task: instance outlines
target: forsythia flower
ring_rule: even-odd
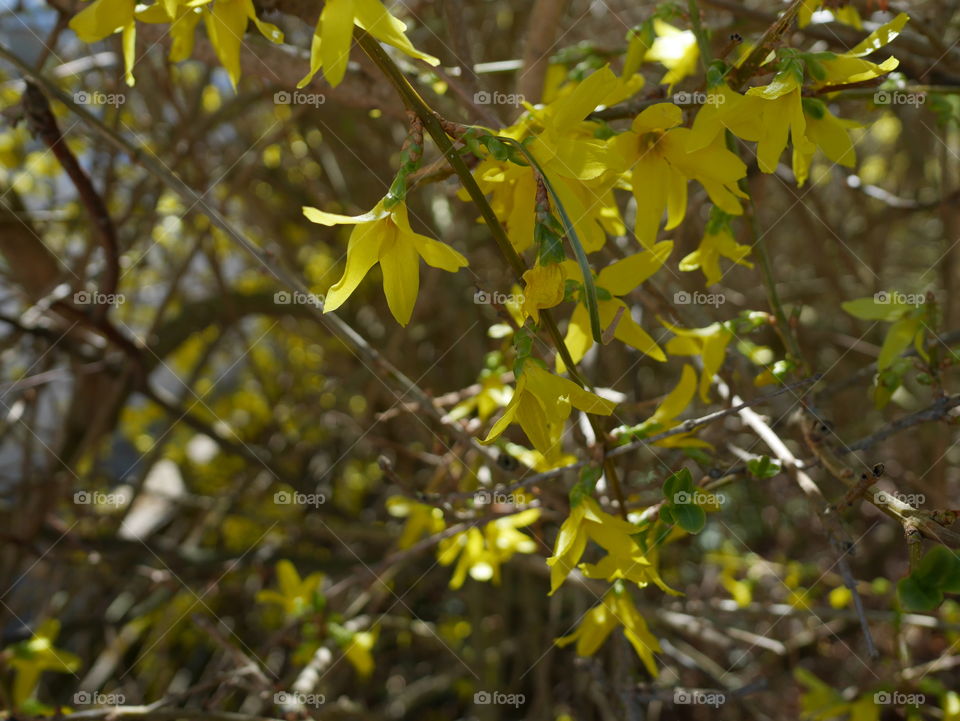
[[[413,46],[405,35],[406,25],[390,13],[379,0],[326,0],[313,36],[311,48],[311,65],[309,73],[299,82],[298,87],[304,87],[322,67],[327,82],[332,86],[339,85],[345,73],[353,40],[353,29],[354,23],[379,41],[392,46],[412,57],[423,60],[434,67],[440,63],[437,58],[419,51]]]
[[[712,285],[720,281],[722,277],[719,259],[725,257],[737,264],[752,268],[753,264],[745,259],[752,249],[748,246],[737,243],[729,227],[724,226],[715,232],[706,231],[697,250],[684,257],[679,264],[679,270],[684,271],[693,271],[699,269],[704,273],[707,285]]]
[[[852,128],[861,127],[858,122],[834,116],[822,102],[808,98],[804,103],[806,125],[804,135],[798,140],[794,138],[793,161],[793,170],[798,186],[803,186],[809,176],[809,169],[815,152],[818,146],[829,159],[835,163],[851,168],[855,166],[856,156],[853,143],[847,131]]]
[[[241,74],[240,56],[243,39],[249,20],[254,23],[263,36],[275,43],[283,43],[283,34],[275,25],[257,19],[252,0],[214,0],[204,14],[204,20],[208,35],[220,61],[227,72],[235,90]]]
[[[832,57],[819,60],[819,64],[823,70],[825,78],[816,82],[817,87],[863,82],[877,78],[892,71],[899,65],[899,61],[891,56],[878,65],[863,58],[881,48],[896,38],[909,19],[907,13],[900,13],[896,17],[873,32],[851,50],[841,54],[837,54]]]
[[[738,197],[748,197],[737,187],[737,181],[746,176],[746,166],[736,155],[724,147],[723,140],[719,135],[695,148],[690,145],[691,130],[679,127],[682,121],[682,109],[670,103],[659,103],[646,109],[635,118],[630,130],[610,140],[615,158],[626,164],[625,170],[629,172],[637,209],[635,232],[642,244],[649,246],[655,239],[665,209],[668,215],[666,229],[676,228],[684,220],[687,204],[687,182],[691,179],[698,181],[707,192],[714,204],[731,215],[743,214]]]
[[[201,8],[194,5],[183,4],[176,0],[170,2],[157,2],[152,5],[145,7],[140,6],[136,12],[136,19],[140,21],[155,24],[170,24],[168,31],[172,41],[168,58],[172,62],[179,62],[187,59],[192,55],[196,27],[203,15]]]
[[[523,273],[524,287],[522,309],[524,318],[529,317],[533,318],[535,324],[539,324],[539,310],[556,306],[564,300],[564,284],[566,277],[564,264],[558,263],[539,265]]]
[[[562,647],[575,642],[577,654],[583,656],[593,655],[617,626],[622,626],[625,634],[649,673],[655,678],[658,674],[654,654],[661,651],[658,641],[649,631],[646,623],[625,591],[618,592],[614,589],[603,596],[602,602],[586,613],[574,633],[555,640],[556,645]]]
[[[656,360],[665,361],[666,357],[651,336],[633,320],[628,307],[618,296],[626,295],[654,274],[663,264],[672,252],[673,242],[660,242],[650,248],[613,263],[600,271],[596,279],[597,292],[605,291],[604,296],[598,300],[601,327],[608,328],[621,308],[623,310],[614,333],[614,337]],[[579,362],[594,343],[590,328],[590,322],[585,302],[581,299],[571,317],[564,341],[574,362]],[[564,261],[569,276],[583,280],[579,266],[573,261]],[[563,372],[564,368],[562,360],[557,356],[557,372]]]
[[[651,582],[670,594],[676,593],[664,584],[653,564],[648,560],[632,537],[639,530],[634,524],[606,513],[593,498],[586,497],[573,508],[561,527],[556,540],[553,555],[546,561],[551,570],[551,595],[560,587],[573,568],[577,566],[585,550],[589,538],[609,552],[599,563],[578,565],[589,578],[628,579],[643,588]]]
[[[5,649],[5,654],[11,652],[5,663],[15,671],[15,679],[13,685],[13,709],[23,706],[32,696],[43,671],[53,671],[63,673],[75,673],[81,664],[80,658],[70,652],[53,647],[60,630],[60,621],[50,619],[40,624],[29,639],[12,645],[9,649]]]
[[[442,532],[446,527],[442,509],[414,501],[402,496],[392,496],[385,501],[387,509],[391,516],[407,519],[400,538],[397,543],[400,549],[408,548],[423,536],[429,536]]]
[[[501,372],[497,369],[486,368],[481,372],[480,379],[481,389],[477,394],[462,401],[452,408],[444,418],[444,422],[460,420],[476,412],[477,416],[481,421],[485,421],[498,409],[507,405],[512,397],[513,389],[501,380]]]
[[[529,509],[519,513],[497,519],[486,524],[482,533],[478,528],[472,528],[440,542],[437,553],[438,562],[444,566],[452,564],[454,560],[459,559],[449,585],[452,590],[463,586],[467,573],[476,581],[490,581],[497,586],[501,581],[500,566],[511,559],[516,553],[530,554],[536,551],[536,542],[529,536],[516,530],[534,523],[540,516],[540,509]]]
[[[852,4],[840,7],[832,8],[829,11],[837,22],[851,26],[859,30],[862,29],[862,20],[857,9]],[[803,28],[810,24],[813,14],[820,9],[823,4],[823,0],[804,0],[797,14],[798,23],[799,27]]]
[[[555,462],[561,454],[561,443],[564,424],[574,407],[588,413],[610,415],[616,404],[581,388],[572,381],[552,374],[533,361],[528,359],[524,364],[512,398],[500,419],[494,425],[482,443],[491,443],[503,433],[510,423],[518,422],[535,448],[550,462]]]
[[[681,378],[677,385],[661,402],[651,417],[638,425],[627,429],[633,436],[641,438],[674,428],[681,423],[677,418],[690,404],[697,390],[697,376],[692,366],[685,364],[682,370]],[[683,433],[656,441],[653,444],[665,447],[713,447],[709,443],[694,437],[689,433]]]
[[[400,203],[387,211],[385,201],[381,200],[370,212],[357,216],[343,216],[308,207],[303,208],[304,215],[313,222],[329,226],[340,224],[352,224],[356,226],[349,239],[346,266],[342,277],[330,289],[324,301],[324,312],[332,311],[341,306],[353,292],[372,267],[379,262],[382,270],[384,290],[390,310],[398,322],[405,326],[409,322],[419,289],[419,261],[421,257],[430,266],[453,272],[468,265],[467,259],[448,245],[415,232],[411,229],[405,203]]]
[[[667,343],[667,354],[701,356],[703,366],[700,377],[699,390],[700,397],[703,402],[709,402],[709,389],[713,379],[723,364],[726,348],[734,335],[725,324],[717,322],[703,328],[695,329],[683,329],[664,321],[664,325],[677,335]]]
[[[653,28],[657,37],[645,56],[645,60],[659,61],[669,71],[660,79],[660,84],[668,85],[668,92],[672,92],[673,86],[682,79],[696,72],[699,58],[699,49],[696,37],[691,30],[681,30],[656,17],[653,21]]]
[[[86,43],[93,43],[117,32],[122,32],[122,45],[125,68],[125,78],[128,85],[134,86],[133,66],[135,61],[135,49],[136,31],[134,19],[135,4],[134,0],[95,0],[69,21],[69,26],[76,34],[80,40]]]
[[[292,617],[297,617],[315,607],[314,601],[318,593],[325,574],[318,572],[312,573],[306,578],[302,580],[293,563],[287,560],[281,560],[276,565],[276,574],[278,586],[278,590],[267,589],[259,591],[256,596],[257,602],[277,604],[282,607],[286,615]]]

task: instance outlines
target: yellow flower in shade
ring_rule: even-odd
[[[330,288],[324,302],[324,312],[333,311],[344,303],[375,264],[379,263],[382,269],[384,292],[391,312],[400,324],[406,326],[410,320],[419,289],[419,261],[421,257],[430,266],[453,272],[468,265],[467,259],[448,245],[415,232],[410,228],[406,205],[402,202],[387,211],[385,201],[381,200],[370,212],[357,216],[343,216],[308,207],[303,208],[304,215],[313,222],[324,225],[355,224],[348,243],[346,266],[342,277]]]
[[[372,649],[376,641],[377,633],[370,631],[354,633],[344,650],[344,655],[361,677],[369,677],[374,669],[374,659],[372,653]]]
[[[635,525],[605,512],[593,498],[585,497],[573,508],[561,527],[555,542],[553,555],[546,560],[551,570],[551,596],[560,587],[574,567],[578,566],[588,578],[624,579],[632,581],[640,587],[653,583],[668,593],[675,594],[661,579],[655,567],[631,537],[640,531]],[[596,564],[579,564],[588,540],[592,540],[607,551],[608,555]]]
[[[317,571],[302,580],[294,564],[287,560],[281,560],[276,565],[276,573],[278,590],[267,589],[259,591],[256,596],[256,600],[261,603],[280,605],[287,616],[295,618],[317,608],[315,601],[319,598],[320,587],[325,575]]]
[[[475,581],[489,581],[499,586],[501,578],[500,566],[518,553],[527,554],[536,552],[537,545],[533,538],[517,530],[535,522],[540,516],[540,509],[528,509],[519,513],[503,517],[486,524],[483,531],[475,527],[440,542],[437,553],[438,562],[442,565],[449,565],[459,558],[449,585],[452,590],[462,587],[468,573]]]
[[[862,126],[858,122],[834,116],[822,102],[808,98],[804,103],[806,126],[804,135],[798,142],[795,138],[793,152],[793,170],[798,186],[804,185],[809,176],[809,169],[815,152],[818,146],[832,162],[850,168],[855,167],[856,155],[853,143],[847,130]]]
[[[480,389],[477,394],[467,398],[454,406],[446,416],[444,422],[461,420],[475,413],[480,420],[485,422],[492,414],[509,403],[514,390],[502,380],[502,374],[500,368],[485,368],[480,374]]]
[[[128,85],[133,86],[135,82],[133,71],[135,60],[136,29],[134,20],[135,0],[94,0],[88,6],[74,16],[69,22],[69,26],[83,43],[93,43],[117,32],[122,32],[122,46],[125,68],[125,79]]]
[[[753,264],[745,259],[751,252],[751,247],[737,243],[729,227],[724,226],[715,232],[706,231],[696,251],[689,254],[680,261],[679,266],[680,271],[693,271],[699,269],[703,272],[707,285],[712,285],[720,281],[723,275],[721,269],[719,260],[722,256],[737,264],[752,268]]]
[[[860,31],[862,28],[862,20],[856,7],[851,4],[840,7],[832,8],[829,11],[835,21],[854,27]],[[805,0],[798,11],[797,18],[799,27],[803,28],[810,24],[813,14],[822,8],[823,0]]]
[[[664,263],[672,251],[674,243],[667,241],[615,262],[601,270],[596,279],[596,287],[603,296],[598,302],[601,327],[608,328],[620,314],[613,336],[622,342],[659,361],[666,361],[666,356],[654,340],[632,317],[629,308],[619,296],[625,296],[654,274]],[[574,362],[579,362],[594,343],[591,331],[588,310],[582,298],[571,316],[564,342]],[[583,279],[579,266],[573,261],[564,261],[569,277]],[[563,362],[558,355],[556,363],[558,372],[564,372]]]
[[[534,447],[551,463],[562,455],[561,443],[564,425],[573,408],[592,414],[611,415],[616,404],[583,389],[572,381],[552,374],[533,360],[528,360],[524,364],[512,398],[500,419],[494,425],[482,443],[491,443],[502,434],[511,423],[518,422]]]
[[[586,656],[593,655],[606,640],[612,631],[619,626],[623,628],[624,633],[651,676],[656,677],[658,673],[654,655],[661,651],[658,641],[650,632],[645,621],[625,591],[612,590],[605,594],[601,602],[585,614],[577,628],[573,633],[555,640],[556,645],[562,647],[575,642],[577,655]]]
[[[691,130],[679,127],[682,121],[682,109],[670,103],[660,103],[647,108],[635,118],[630,130],[610,140],[614,153],[629,174],[637,209],[635,232],[643,245],[650,246],[654,242],[664,211],[668,211],[666,229],[673,229],[681,223],[686,213],[688,180],[696,180],[704,187],[714,204],[731,215],[743,214],[738,197],[748,197],[737,187],[737,181],[746,176],[746,165],[724,146],[722,137],[718,135],[709,142],[695,148],[690,146]]]
[[[676,334],[667,344],[666,350],[669,355],[682,355],[701,356],[703,366],[700,377],[699,396],[704,403],[709,402],[709,387],[724,361],[726,348],[734,334],[724,324],[718,322],[706,327],[697,329],[684,329],[663,321],[664,325]]]
[[[260,20],[256,15],[252,0],[215,0],[204,14],[205,24],[210,41],[222,65],[226,70],[235,89],[241,76],[240,59],[241,48],[248,23],[252,21],[263,36],[275,43],[283,43],[283,34],[276,26]]]
[[[79,657],[67,651],[53,647],[60,630],[60,622],[52,618],[40,624],[29,639],[15,644],[5,650],[6,662],[14,671],[15,675],[13,686],[13,709],[21,708],[33,695],[43,671],[52,671],[62,673],[75,673],[81,664]]]
[[[672,429],[680,424],[678,417],[690,404],[697,392],[697,376],[693,367],[685,364],[682,370],[681,378],[676,387],[665,396],[651,417],[636,426],[627,429],[634,438],[641,438]],[[693,437],[689,432],[654,441],[654,445],[666,447],[699,447],[712,448],[711,444]]]
[[[563,301],[566,275],[564,264],[558,263],[544,265],[538,265],[522,274],[524,284],[522,310],[524,317],[533,317],[534,323],[539,324],[539,310],[556,306]]]
[[[668,86],[668,92],[672,91],[673,86],[682,79],[696,72],[699,58],[699,49],[696,38],[693,32],[689,30],[681,30],[656,17],[653,21],[653,28],[657,37],[646,54],[645,60],[659,61],[669,71],[661,78],[660,83]]]
[[[179,62],[187,59],[192,55],[196,27],[205,12],[194,1],[187,5],[177,0],[167,2],[158,2],[145,7],[139,5],[135,15],[137,20],[153,24],[170,24],[168,31],[172,41],[168,58],[172,62]]]
[[[401,536],[397,543],[400,549],[408,548],[421,538],[425,536],[431,536],[443,531],[446,527],[442,509],[414,501],[403,496],[391,496],[385,503],[390,516],[406,519]]]
[[[406,25],[387,10],[379,0],[326,0],[319,18],[311,44],[311,65],[309,73],[299,82],[298,87],[302,87],[309,83],[317,72],[322,68],[327,81],[333,87],[340,83],[345,73],[353,40],[353,25],[358,26],[379,41],[397,48],[406,54],[435,66],[439,64],[439,59],[417,50],[405,35]]]

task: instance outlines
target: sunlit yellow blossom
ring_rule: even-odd
[[[699,58],[699,49],[696,38],[693,32],[689,30],[681,30],[656,17],[653,21],[653,29],[658,36],[646,54],[645,59],[659,62],[669,70],[661,79],[659,83],[668,85],[668,92],[672,92],[673,86],[682,79],[696,72]]]
[[[518,423],[533,445],[550,463],[562,453],[561,444],[563,427],[573,408],[594,414],[611,415],[616,404],[579,387],[576,383],[550,373],[531,359],[524,364],[516,385],[513,397],[501,417],[491,429],[483,443],[490,443],[501,435],[512,422]]]
[[[712,285],[720,281],[723,275],[721,269],[719,260],[722,256],[737,264],[752,268],[753,264],[745,259],[752,249],[748,246],[737,243],[729,227],[724,226],[715,232],[706,231],[697,250],[684,257],[679,264],[679,270],[686,271],[701,270],[705,276],[707,285]]]
[[[405,35],[406,25],[387,10],[379,0],[325,0],[312,41],[310,72],[299,82],[298,87],[304,87],[322,67],[327,83],[336,87],[341,81],[345,73],[353,40],[353,28],[354,24],[367,32],[377,40],[394,47],[412,57],[423,60],[431,65],[439,65],[439,59],[417,50]]]
[[[532,317],[535,323],[539,324],[539,310],[554,307],[563,301],[566,272],[562,264],[556,263],[545,265],[539,265],[523,273],[524,286],[522,307],[524,316]]]
[[[391,516],[406,519],[402,533],[397,543],[398,547],[402,549],[408,548],[421,538],[442,532],[446,527],[442,509],[414,501],[403,496],[392,496],[385,501],[387,509]]]
[[[96,42],[117,32],[122,32],[122,45],[125,68],[125,79],[128,85],[134,86],[133,68],[135,60],[136,29],[134,20],[135,0],[94,0],[90,4],[71,19],[69,25],[81,41],[88,43]]]
[[[895,57],[890,57],[878,64],[864,59],[868,55],[880,49],[896,38],[909,19],[906,13],[901,13],[892,20],[871,33],[862,41],[849,51],[818,61],[825,74],[825,78],[815,80],[814,84],[819,87],[864,82],[877,78],[892,71],[898,66],[899,62]]]
[[[352,224],[356,226],[349,239],[346,266],[342,277],[329,290],[324,303],[324,312],[333,311],[344,303],[375,264],[380,263],[385,295],[391,312],[401,325],[408,325],[417,298],[419,286],[419,261],[421,257],[430,266],[453,272],[468,265],[467,259],[448,245],[415,232],[410,227],[405,203],[400,203],[387,211],[382,200],[370,212],[357,216],[343,216],[308,207],[303,208],[304,215],[313,222],[325,225]]]
[[[645,621],[626,592],[609,591],[600,603],[585,614],[574,633],[554,640],[560,648],[576,641],[576,651],[578,655],[585,656],[593,655],[616,627],[622,626],[625,635],[648,671],[655,678],[658,674],[654,654],[661,651],[658,641],[650,632]]]
[[[528,509],[519,513],[497,519],[486,524],[483,531],[475,527],[440,542],[437,552],[438,563],[446,566],[459,559],[450,582],[450,588],[455,589],[462,587],[468,573],[476,581],[490,581],[496,585],[500,585],[501,575],[500,567],[518,553],[527,554],[536,552],[537,544],[531,537],[516,530],[534,523],[540,516],[540,509]]]
[[[580,564],[580,568],[592,578],[627,579],[642,587],[651,582],[669,593],[675,593],[665,585],[655,568],[632,538],[639,530],[635,525],[605,512],[593,498],[586,497],[573,508],[561,527],[555,542],[553,555],[546,561],[551,570],[551,595],[559,588],[572,570],[577,567],[586,547],[587,541],[592,540],[607,551],[609,555],[596,564]]]
[[[677,335],[667,343],[667,354],[672,355],[685,355],[700,356],[703,364],[699,385],[699,396],[704,403],[709,402],[709,387],[724,361],[726,348],[733,336],[725,324],[719,322],[703,328],[693,329],[683,329],[664,321],[664,325]]]
[[[737,181],[746,176],[746,167],[738,157],[724,146],[722,137],[718,135],[708,143],[695,148],[690,147],[691,130],[680,127],[683,111],[671,103],[660,103],[646,109],[635,118],[630,130],[617,136],[610,141],[615,156],[629,174],[637,209],[635,232],[642,244],[649,246],[654,242],[663,214],[667,210],[667,229],[672,229],[681,223],[686,213],[688,180],[696,180],[704,187],[714,204],[733,216],[743,213],[738,197],[747,197],[737,186]]]
[[[249,21],[253,22],[264,37],[276,43],[283,42],[283,34],[275,25],[257,19],[252,0],[215,0],[204,14],[205,24],[209,38],[221,63],[227,71],[233,86],[236,87],[241,75],[240,56],[243,39]]]
[[[598,291],[607,291],[598,302],[601,327],[607,329],[620,313],[614,333],[614,337],[656,360],[665,361],[666,357],[652,337],[633,319],[628,305],[618,297],[626,295],[654,274],[668,258],[673,248],[673,242],[661,242],[650,248],[613,263],[600,271],[595,280]],[[574,362],[579,362],[594,343],[586,304],[581,298],[570,320],[564,341]],[[576,262],[567,260],[564,264],[570,277],[582,280],[580,269]],[[564,368],[562,360],[557,356],[557,372],[563,372]]]
[[[276,565],[276,574],[278,590],[267,589],[259,591],[256,596],[256,600],[261,603],[275,604],[281,606],[287,616],[292,617],[298,617],[315,608],[315,601],[324,577],[323,573],[315,572],[302,580],[293,563],[287,560],[281,560]]]
[[[640,424],[630,429],[635,436],[643,437],[672,429],[680,424],[678,417],[690,404],[696,394],[697,386],[696,372],[692,366],[685,364],[682,370],[680,382],[664,398],[650,417]],[[689,433],[683,433],[655,441],[655,445],[666,447],[713,447],[709,443],[694,437]]]

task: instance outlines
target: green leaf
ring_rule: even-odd
[[[780,472],[781,468],[780,461],[772,459],[765,455],[758,458],[749,460],[747,463],[748,470],[753,477],[763,480],[774,477]]]
[[[674,503],[674,495],[681,492],[693,493],[693,480],[689,470],[684,468],[669,476],[664,482],[662,487],[664,496],[670,504]]]
[[[954,553],[946,547],[939,545],[934,547],[925,555],[911,575],[917,582],[926,587],[955,592],[951,589],[960,589],[960,561]]]
[[[672,509],[671,505],[665,504],[661,506],[659,515],[661,520],[668,525],[672,525],[677,522]]]
[[[891,322],[900,318],[911,307],[895,302],[896,294],[881,292],[871,297],[866,297],[844,302],[840,305],[847,313],[864,320],[877,320]]]
[[[943,600],[943,594],[939,589],[925,587],[910,575],[900,581],[897,586],[898,599],[905,610],[915,612],[923,612],[935,610]]]
[[[672,508],[678,525],[690,534],[697,534],[703,529],[706,523],[706,514],[704,510],[693,503],[674,505]]]
[[[903,353],[913,341],[921,327],[921,318],[908,316],[896,321],[889,329],[884,340],[877,362],[877,368],[881,371],[890,365],[894,359]]]

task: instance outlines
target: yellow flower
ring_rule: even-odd
[[[518,553],[527,554],[535,552],[537,547],[536,542],[529,536],[516,530],[534,523],[540,516],[540,509],[529,509],[519,513],[503,517],[486,524],[482,532],[475,527],[440,542],[437,553],[438,562],[445,566],[459,559],[449,585],[451,589],[458,589],[464,584],[467,574],[476,581],[489,581],[499,586],[501,578],[500,566]]]
[[[893,71],[900,62],[893,56],[878,64],[862,59],[886,45],[897,37],[909,19],[906,13],[900,13],[896,17],[873,32],[851,50],[833,57],[819,60],[820,65],[825,73],[825,78],[816,80],[815,85],[821,87],[869,81]]]
[[[512,398],[500,419],[494,425],[482,443],[490,443],[500,436],[512,422],[517,422],[537,450],[551,463],[562,454],[561,443],[564,425],[574,407],[588,413],[610,415],[616,404],[579,387],[576,383],[551,373],[541,367],[536,361],[528,360],[524,365]]]
[[[554,640],[560,648],[576,641],[576,651],[578,655],[585,656],[593,655],[617,626],[622,626],[624,633],[651,676],[656,677],[658,673],[654,655],[662,650],[657,640],[650,632],[644,620],[626,592],[613,590],[605,594],[601,602],[585,614],[574,633]]]
[[[485,421],[497,410],[507,405],[512,397],[513,389],[501,380],[502,372],[501,368],[485,368],[480,375],[480,388],[479,392],[455,405],[445,417],[445,422],[461,420],[476,412],[477,416],[481,421]]]
[[[729,228],[725,226],[714,232],[706,231],[697,250],[684,257],[679,264],[679,270],[684,271],[693,271],[699,269],[703,272],[707,285],[712,285],[720,281],[722,277],[719,259],[725,257],[737,264],[752,268],[753,264],[745,259],[750,253],[751,247],[737,243]]]
[[[385,501],[387,509],[391,516],[407,519],[398,543],[400,549],[408,548],[424,536],[431,536],[443,531],[446,527],[442,509],[414,501],[402,496],[392,496]]]
[[[664,325],[677,335],[667,343],[667,353],[671,355],[700,355],[703,365],[700,377],[699,390],[700,398],[704,403],[709,402],[709,387],[724,361],[726,348],[733,336],[725,324],[717,322],[706,327],[697,329],[684,329],[663,321]]]
[[[406,326],[410,320],[419,289],[419,261],[421,257],[430,266],[453,272],[468,265],[467,259],[448,245],[415,232],[411,229],[405,203],[400,203],[388,211],[382,199],[370,212],[357,216],[343,216],[308,207],[303,208],[304,215],[313,222],[329,226],[340,224],[352,224],[356,226],[349,238],[346,265],[342,276],[330,289],[324,301],[324,312],[333,311],[344,303],[375,264],[380,263],[385,295],[391,312],[401,325]]]
[[[586,547],[587,541],[592,540],[607,551],[608,555],[596,564],[579,564],[580,569],[590,578],[627,579],[643,588],[651,582],[670,594],[676,593],[667,587],[652,564],[631,536],[640,531],[635,525],[605,512],[593,498],[585,497],[573,508],[561,527],[555,542],[553,555],[546,560],[551,570],[551,596],[559,588],[572,570],[577,567]]]
[[[240,55],[243,39],[249,20],[254,23],[263,36],[275,43],[283,43],[283,34],[276,26],[260,20],[256,15],[252,0],[214,0],[213,4],[207,8],[204,17],[205,24],[210,41],[222,65],[227,71],[235,90],[241,74]]]
[[[653,415],[642,423],[629,429],[633,436],[641,438],[671,429],[681,424],[677,417],[690,405],[697,390],[697,380],[696,373],[692,366],[685,364],[682,370],[681,378],[676,387],[667,394],[658,406]],[[666,447],[713,447],[709,443],[693,437],[688,432],[655,441],[655,445]]]
[[[176,0],[170,2],[157,2],[147,7],[139,6],[136,12],[136,19],[140,21],[155,24],[170,24],[168,31],[172,41],[169,56],[170,62],[179,62],[187,59],[192,55],[196,27],[205,12],[196,3],[184,4]]]
[[[829,12],[837,22],[851,26],[859,30],[862,29],[862,20],[857,9],[852,5],[841,6],[843,7],[831,8]],[[797,14],[798,23],[799,27],[803,28],[810,24],[813,14],[820,9],[823,4],[823,0],[804,0]]]
[[[298,87],[302,87],[309,83],[317,72],[322,68],[327,81],[333,87],[340,83],[345,73],[353,40],[353,28],[354,24],[367,32],[377,40],[394,47],[412,57],[423,60],[434,67],[439,64],[439,59],[417,50],[405,35],[406,25],[387,10],[379,0],[326,0],[319,18],[311,44],[311,65],[309,73],[299,82]]]
[[[133,68],[135,61],[135,44],[136,32],[134,18],[135,0],[94,0],[91,4],[74,16],[69,22],[69,26],[83,43],[93,43],[117,32],[122,32],[122,45],[125,68],[125,79],[128,85],[134,86]]]
[[[608,328],[623,308],[613,336],[622,342],[659,361],[665,361],[666,357],[652,337],[632,318],[629,308],[619,297],[626,295],[654,274],[663,264],[672,252],[673,243],[668,241],[655,244],[651,249],[645,250],[613,263],[600,271],[596,279],[598,293],[603,292],[603,297],[598,302],[601,327]],[[574,362],[579,362],[594,343],[587,309],[582,297],[570,320],[564,341]],[[579,267],[574,261],[565,261],[570,277],[583,279]],[[558,355],[557,362],[557,372],[564,372],[563,362]]]
[[[566,275],[563,264],[555,263],[547,265],[538,265],[523,273],[524,288],[522,309],[524,317],[533,317],[534,323],[539,324],[539,310],[556,306],[564,300],[564,286]]]
[[[658,61],[669,70],[661,79],[659,83],[668,85],[668,92],[672,92],[673,86],[682,79],[696,72],[699,58],[699,50],[696,38],[693,32],[689,30],[681,30],[658,18],[653,19],[653,29],[657,36],[644,59]]]
[[[7,659],[7,664],[16,672],[13,687],[13,709],[19,708],[32,697],[43,670],[64,673],[74,673],[82,665],[79,657],[67,651],[53,647],[60,630],[60,621],[50,619],[40,624],[29,639],[12,645],[6,653],[12,652]]]
[[[794,138],[793,161],[793,170],[798,186],[803,186],[809,176],[809,170],[815,150],[819,147],[830,160],[837,164],[852,168],[857,160],[853,144],[847,129],[860,127],[859,122],[835,117],[823,103],[814,99],[805,99],[804,106],[806,125],[804,136],[798,140]]]
[[[376,633],[367,631],[354,633],[344,650],[345,656],[361,677],[369,677],[374,669],[374,660],[371,652],[376,640]]]
[[[315,609],[320,587],[324,578],[324,574],[317,572],[311,574],[306,578],[302,580],[293,563],[287,560],[281,560],[276,565],[276,574],[279,590],[268,589],[259,591],[256,596],[256,600],[261,603],[274,604],[281,606],[288,617],[298,617],[311,610]]]
[[[673,229],[683,221],[687,205],[687,183],[691,178],[703,185],[714,204],[733,216],[743,213],[738,197],[747,197],[737,186],[737,181],[746,176],[746,167],[736,155],[724,147],[723,140],[719,135],[696,148],[690,146],[691,130],[678,127],[682,121],[682,110],[671,103],[660,103],[647,108],[635,118],[630,130],[610,140],[614,154],[629,172],[634,196],[637,204],[636,233],[641,243],[648,246],[654,242],[664,211],[668,214],[666,229]]]

